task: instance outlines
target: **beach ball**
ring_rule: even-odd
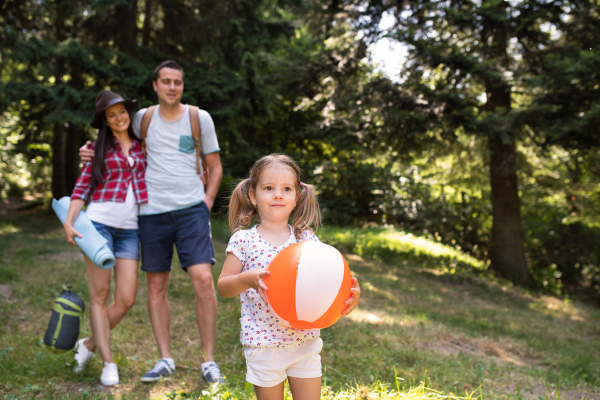
[[[265,279],[265,283],[268,289],[266,293],[268,302],[282,325],[300,329],[311,329],[324,328],[332,325],[342,316],[342,312],[347,306],[343,303],[351,297],[351,277],[348,265],[341,253],[333,247],[320,242],[312,241],[304,241],[289,246],[281,251],[271,262],[268,268],[270,274]]]

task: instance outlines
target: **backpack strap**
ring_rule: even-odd
[[[195,142],[196,154],[196,169],[198,175],[203,175],[200,163],[200,159],[202,159],[202,165],[204,170],[204,174],[207,178],[209,173],[208,168],[205,157],[202,151],[201,132],[201,126],[199,120],[199,107],[189,105],[189,114],[192,133],[192,136]]]
[[[141,130],[141,145],[144,156],[147,154],[146,149],[145,142],[147,135],[148,129],[154,112],[157,106],[153,104],[153,106],[148,107],[145,113],[142,118],[140,130]]]

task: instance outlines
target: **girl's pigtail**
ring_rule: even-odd
[[[229,226],[232,234],[241,229],[245,228],[250,225],[252,219],[256,214],[256,210],[251,202],[248,194],[251,186],[251,180],[248,178],[238,183],[233,192],[230,198],[228,216]]]
[[[301,182],[299,197],[293,217],[292,222],[292,226],[294,230],[294,234],[297,239],[301,239],[303,231],[308,230],[312,230],[310,226],[314,226],[315,232],[320,227],[322,218],[315,189],[313,185],[306,184]]]

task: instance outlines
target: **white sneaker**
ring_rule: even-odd
[[[94,355],[94,353],[88,350],[84,343],[89,338],[83,338],[83,339],[78,340],[74,350],[75,354],[74,360],[75,358],[76,364],[73,372],[81,372],[89,361]]]
[[[113,386],[119,384],[118,366],[114,363],[106,363],[105,361],[100,379],[102,384],[105,386]]]

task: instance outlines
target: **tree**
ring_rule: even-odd
[[[526,117],[535,90],[544,91],[542,81],[534,79],[543,57],[557,56],[549,50],[557,40],[550,27],[564,33],[582,3],[592,2],[530,0],[515,2],[501,0],[399,1],[361,0],[342,2],[332,0],[320,9],[321,21],[329,26],[352,21],[362,40],[368,43],[385,37],[408,46],[408,58],[397,83],[397,94],[387,95],[397,99],[382,104],[381,111],[386,117],[387,128],[381,131],[379,139],[401,151],[414,142],[432,142],[453,143],[459,134],[473,135],[487,142],[493,216],[491,255],[492,268],[515,282],[530,283],[530,277],[525,255],[518,186],[516,142],[540,121]],[[390,28],[383,30],[379,24],[384,16],[392,17],[394,22]],[[548,130],[539,128],[536,134],[552,136]],[[573,111],[563,109],[573,117]]]
[[[275,86],[282,83],[264,75],[271,74],[280,57],[279,52],[286,38],[294,34],[285,2],[254,0],[216,2],[201,0],[185,2],[166,0],[112,0],[100,2],[73,0],[52,0],[45,2],[7,0],[0,3],[0,45],[2,52],[0,95],[0,113],[13,113],[27,130],[21,142],[33,144],[50,139],[53,170],[52,189],[55,198],[71,193],[77,174],[77,149],[93,132],[88,126],[93,114],[94,97],[107,86],[125,96],[139,99],[143,107],[157,102],[151,86],[153,70],[158,63],[166,59],[174,59],[184,66],[186,73],[186,88],[183,101],[200,106],[210,112],[215,120],[223,150],[223,161],[227,169],[233,171],[240,167],[240,158],[251,159],[263,151],[259,142],[252,141],[250,150],[246,145],[246,138],[262,135],[262,127],[272,119],[271,111],[276,101]],[[30,157],[35,152],[25,146],[24,150]],[[22,113],[23,104],[30,111]]]

